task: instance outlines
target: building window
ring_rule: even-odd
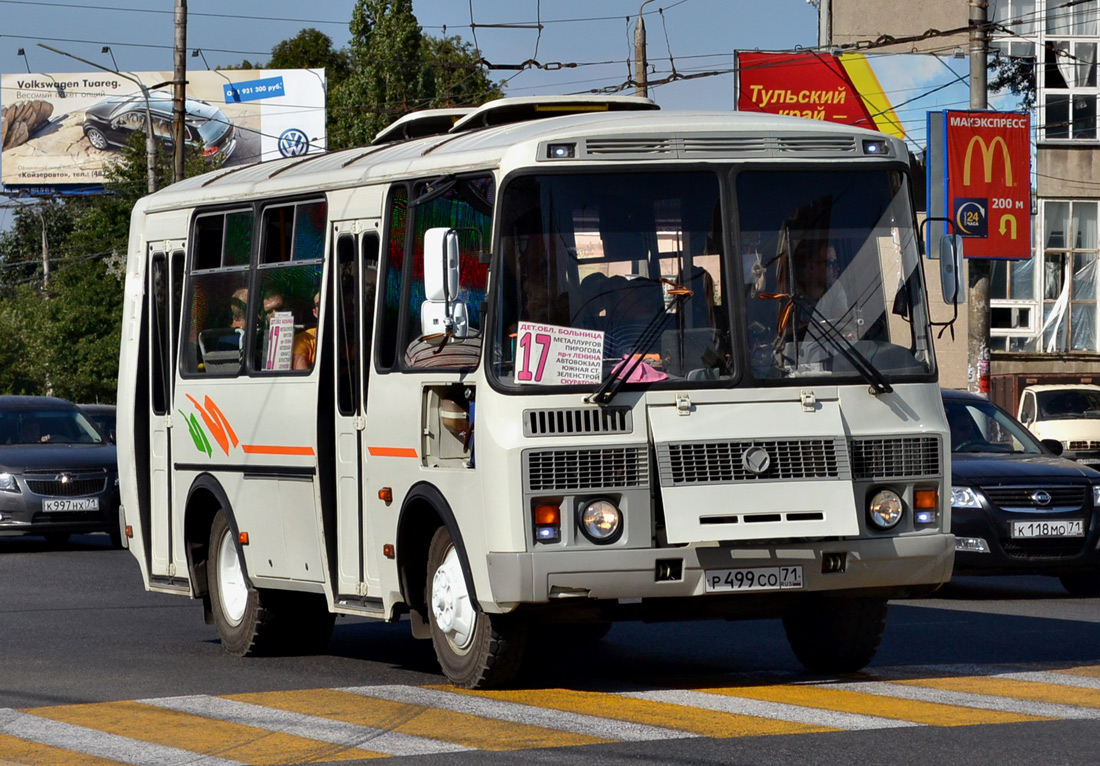
[[[1046,353],[1065,352],[1094,352],[1098,351],[1097,331],[1097,203],[1093,201],[1049,201],[1044,202],[1041,309],[1042,313],[1041,346],[1038,350]]]

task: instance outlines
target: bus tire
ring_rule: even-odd
[[[526,622],[509,615],[491,615],[480,611],[467,587],[460,558],[448,530],[441,526],[432,537],[428,555],[426,591],[427,609],[433,646],[441,669],[452,683],[462,688],[479,689],[506,686],[519,674],[527,639]]]
[[[882,598],[858,597],[827,598],[818,596],[811,596],[800,601],[797,606],[784,616],[783,622],[788,641],[795,655],[806,669],[815,673],[844,673],[858,671],[869,663],[877,651],[885,625],[887,613],[887,600]]]

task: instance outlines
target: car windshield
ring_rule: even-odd
[[[951,433],[952,453],[990,453],[1043,454],[1043,449],[1037,441],[1022,425],[1006,412],[991,403],[968,400],[944,400],[944,406]]]
[[[904,176],[895,170],[751,170],[734,174],[735,204],[723,202],[721,175],[707,170],[522,176],[502,189],[499,276],[492,280],[497,318],[489,367],[503,385],[517,388],[556,385],[603,388],[612,378],[655,385],[729,386],[736,377],[750,376],[764,385],[782,385],[787,379],[812,377],[845,383],[867,381],[884,391],[899,379],[928,376],[934,365],[913,217]],[[736,241],[740,252],[727,252]]]
[[[52,409],[40,410],[16,410],[0,411],[0,444],[9,445],[76,444],[101,444],[105,442],[98,431],[82,413],[76,410]]]
[[[1057,419],[1100,418],[1100,391],[1085,389],[1063,389],[1037,392],[1037,401],[1040,413],[1043,419]]]

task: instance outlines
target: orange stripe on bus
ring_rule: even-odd
[[[368,451],[371,456],[384,457],[394,457],[415,458],[419,457],[415,448],[379,447],[368,447]]]
[[[285,455],[314,456],[314,449],[310,447],[300,447],[269,445],[252,445],[242,444],[241,447],[244,452],[250,454]]]

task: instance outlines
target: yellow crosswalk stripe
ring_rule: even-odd
[[[704,692],[856,714],[887,718],[934,726],[957,726],[1022,722],[1027,721],[1048,720],[1035,716],[998,711],[967,708],[938,703],[899,699],[815,685],[792,685],[784,684],[700,689]]]
[[[49,719],[143,741],[256,766],[279,766],[290,763],[355,760],[384,757],[380,754],[367,750],[345,748],[318,741],[158,708],[131,701],[114,702],[27,709],[23,712]]]
[[[497,700],[595,716],[685,731],[696,735],[716,738],[835,731],[827,727],[720,712],[655,701],[627,698],[615,694],[557,689],[543,689],[527,691],[470,691],[448,686],[432,686],[431,688]]]
[[[560,731],[525,724],[494,720],[425,706],[366,697],[336,690],[323,690],[230,695],[229,698],[285,710],[330,718],[348,723],[450,742],[475,749],[492,751],[520,749],[573,746],[606,743],[612,740]]]
[[[1100,708],[1100,690],[1057,685],[993,677],[975,676],[950,677],[900,680],[895,683],[947,691],[988,695],[1035,702],[1043,702],[1089,708]]]
[[[0,734],[0,766],[90,766],[117,766],[117,762],[56,747],[27,741],[19,738]]]

